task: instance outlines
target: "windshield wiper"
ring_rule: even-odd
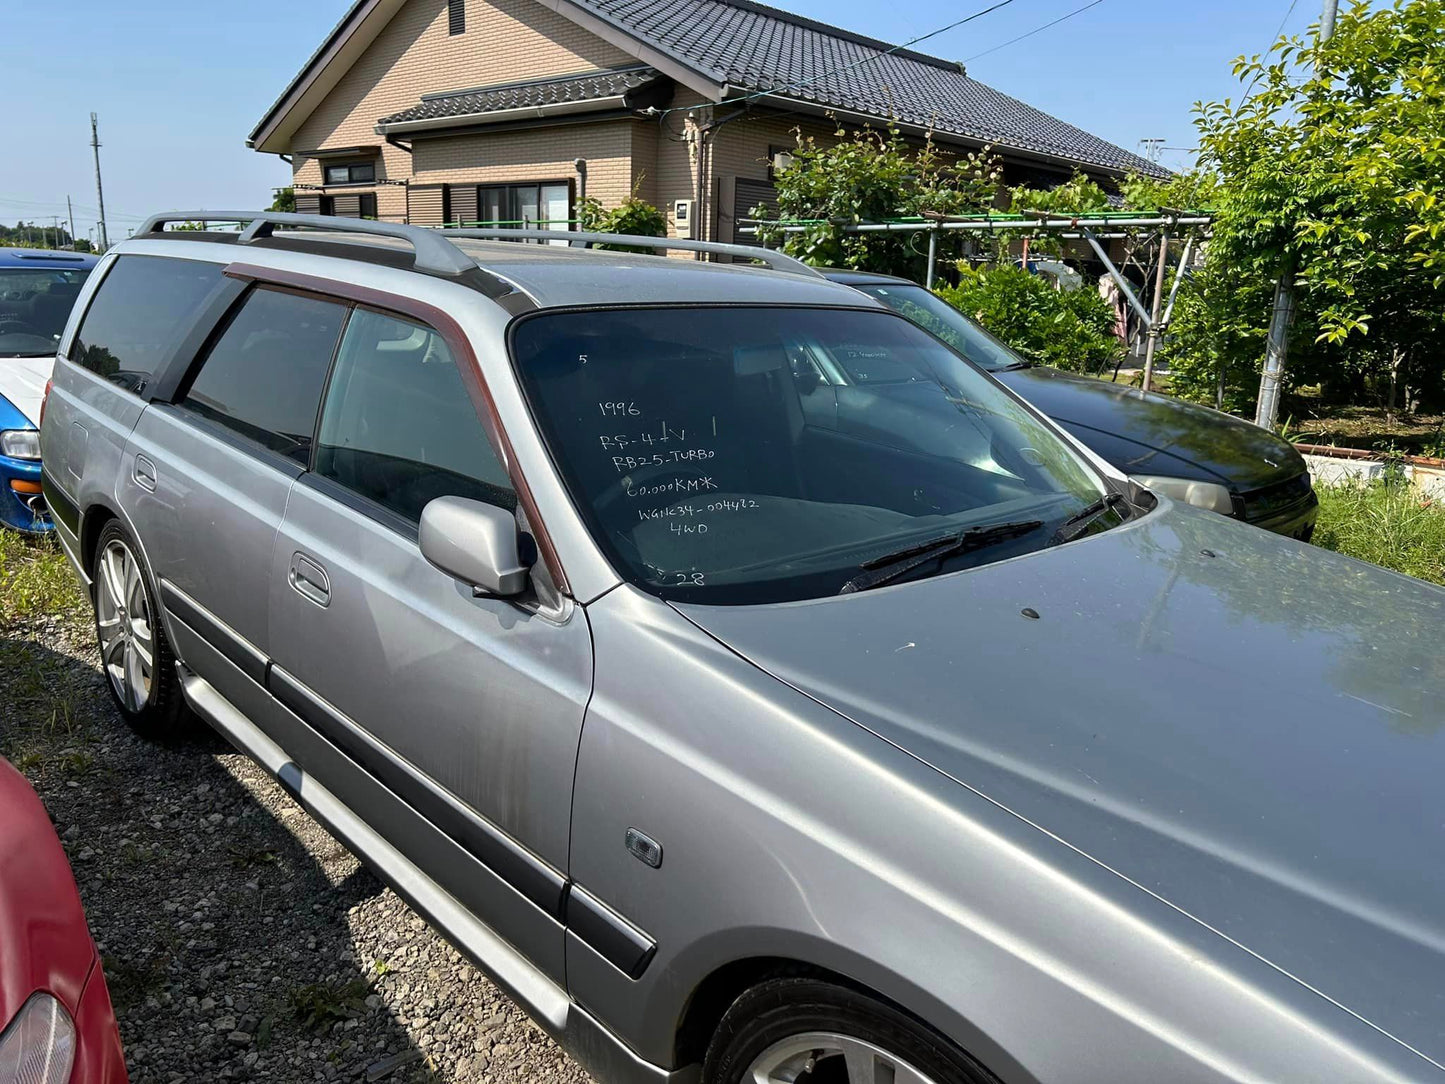
[[[991,372],[1011,372],[1034,367],[1034,362],[1020,359],[1019,360],[991,370]]]
[[[860,564],[861,574],[847,581],[838,594],[853,593],[884,585],[929,562],[972,551],[1034,531],[1044,525],[1041,519],[985,525],[921,542]]]
[[[1057,529],[1050,540],[1050,544],[1062,544],[1073,540],[1083,535],[1092,523],[1115,506],[1125,500],[1123,494],[1112,492],[1093,502],[1065,521]]]

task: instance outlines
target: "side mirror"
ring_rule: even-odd
[[[530,562],[524,563],[520,551],[518,527],[513,514],[500,507],[455,496],[435,498],[424,507],[419,526],[419,547],[424,558],[440,570],[471,586],[478,596],[509,597],[521,594],[528,585]]]

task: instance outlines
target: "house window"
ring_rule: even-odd
[[[570,186],[566,183],[531,184],[482,186],[478,193],[478,218],[486,224],[510,228],[570,230]]]
[[[448,0],[448,24],[449,34],[454,36],[464,33],[465,27],[465,7],[464,0]]]
[[[371,183],[375,182],[375,164],[371,162],[337,165],[329,165],[325,167],[324,180],[327,185]]]
[[[296,213],[328,216],[369,218],[374,219],[378,217],[375,193],[361,193],[353,195],[296,195]]]

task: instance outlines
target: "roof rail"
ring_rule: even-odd
[[[166,224],[180,222],[249,223],[237,239],[241,245],[272,236],[276,227],[302,227],[315,230],[368,234],[404,240],[413,245],[415,270],[444,275],[457,275],[477,269],[477,262],[457,248],[439,231],[415,226],[369,220],[268,211],[176,211],[152,215],[137,231],[137,236],[162,230]]]
[[[595,244],[625,245],[635,247],[689,251],[727,255],[757,261],[776,271],[822,278],[819,272],[801,261],[779,252],[755,246],[662,237],[569,231],[493,228],[446,228],[434,231],[448,237],[507,240],[555,240],[585,247]]]

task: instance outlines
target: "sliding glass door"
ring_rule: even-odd
[[[478,190],[478,217],[484,225],[508,228],[570,230],[570,191],[567,183],[548,184],[481,185]]]

